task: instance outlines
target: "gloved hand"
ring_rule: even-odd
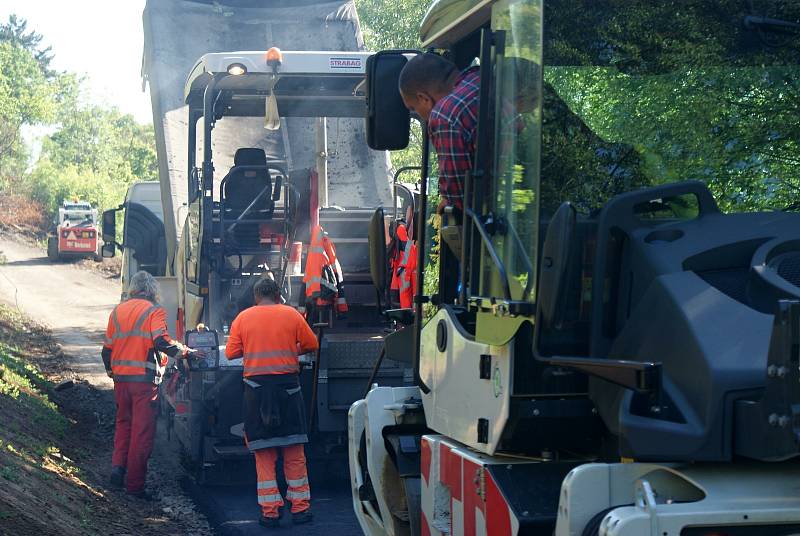
[[[184,353],[184,357],[204,358],[206,356],[206,352],[204,350],[200,350],[187,347],[185,347]]]
[[[109,378],[113,378],[113,371],[109,369],[106,370],[107,375]]]

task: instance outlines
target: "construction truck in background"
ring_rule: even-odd
[[[349,410],[350,467],[354,509],[365,535],[713,536],[786,536],[800,534],[800,215],[796,213],[797,159],[800,80],[800,5],[774,1],[707,1],[439,0],[430,7],[421,26],[421,48],[447,55],[459,69],[479,65],[480,87],[474,160],[465,181],[464,212],[446,209],[440,220],[434,214],[438,199],[429,138],[424,137],[416,243],[418,254],[416,296],[399,329],[385,338],[385,355],[413,362],[415,387],[375,387]],[[398,75],[413,53],[382,50],[367,61],[367,140],[379,152],[408,145],[409,115],[398,92]],[[370,232],[375,287],[385,291],[384,214],[377,213]],[[761,196],[778,210],[758,210],[753,196]]]
[[[301,380],[313,432],[310,461],[346,452],[347,412],[351,403],[363,395],[369,382],[401,386],[413,383],[409,364],[387,360],[379,376],[372,375],[389,321],[378,314],[378,301],[370,275],[367,229],[375,207],[395,203],[388,153],[369,150],[363,126],[365,54],[353,2],[302,2],[303,19],[296,18],[297,2],[216,1],[149,1],[144,11],[145,45],[143,72],[152,96],[160,176],[159,183],[134,184],[121,208],[104,214],[104,236],[115,236],[117,215],[124,210],[123,242],[104,249],[105,256],[123,250],[123,287],[136,270],[145,269],[160,279],[163,300],[178,340],[207,348],[206,357],[169,371],[160,389],[169,432],[183,445],[185,463],[200,481],[216,485],[253,479],[252,457],[242,442],[242,360],[227,362],[223,350],[232,320],[253,302],[253,286],[262,276],[278,279],[289,304],[302,309],[309,303],[303,290],[303,268],[314,230],[320,225],[335,245],[348,308],[346,318],[336,306],[314,303],[307,319],[321,339],[320,353],[303,357]],[[176,25],[193,27],[192,35],[173,31]],[[160,191],[158,207],[151,201],[157,185]]]
[[[47,258],[53,262],[67,258],[91,258],[97,261],[101,261],[100,250],[100,230],[98,224],[98,211],[90,203],[76,199],[75,201],[64,201],[58,211],[50,233],[47,240]]]

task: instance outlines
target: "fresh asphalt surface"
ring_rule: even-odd
[[[49,327],[67,355],[75,361],[69,364],[79,375],[100,389],[109,389],[113,386],[104,373],[100,358],[102,339],[108,315],[120,296],[119,281],[77,267],[70,263],[49,263],[44,251],[0,237],[0,249],[6,257],[6,263],[0,266],[0,300],[18,308],[37,321]],[[347,459],[342,455],[312,469],[309,474],[314,518],[312,523],[293,527],[287,510],[282,519],[282,529],[272,531],[280,534],[354,536],[361,534],[353,509],[347,473]],[[197,486],[187,479],[185,487],[220,536],[241,536],[264,534],[269,531],[258,524],[259,512],[254,485],[231,487],[217,487]]]
[[[308,524],[292,527],[288,501],[285,506],[281,521],[281,529],[269,531],[281,534],[341,536],[361,535],[360,529],[354,515],[349,486],[347,480],[315,477],[312,470],[310,476],[314,521]],[[201,488],[192,484],[187,484],[188,490],[195,500],[199,508],[206,514],[220,536],[243,536],[264,534],[270,530],[259,526],[258,521],[260,513],[256,500],[255,486],[243,486],[223,488]],[[343,458],[337,463],[346,464],[347,460]]]

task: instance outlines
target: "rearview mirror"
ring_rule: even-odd
[[[104,210],[102,217],[102,237],[104,242],[113,244],[116,240],[116,213],[119,209]]]
[[[101,248],[101,254],[103,258],[112,258],[115,256],[116,248],[116,243],[112,242],[104,243]]]
[[[408,61],[405,55],[399,51],[385,51],[373,55],[368,58],[366,64],[366,82],[367,104],[366,130],[367,142],[369,147],[376,150],[396,150],[406,148],[409,142],[410,124],[410,115],[401,98],[398,86],[400,72]]]

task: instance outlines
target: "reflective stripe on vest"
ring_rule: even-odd
[[[144,364],[140,361],[132,360],[121,360],[113,360],[112,363],[117,366],[134,367],[143,367],[147,369],[154,370],[158,370],[158,366],[154,362],[150,361],[145,361]]]
[[[403,270],[403,274],[401,276],[401,282],[400,291],[401,293],[409,289],[411,285],[411,274],[407,267],[409,262],[412,249],[412,241],[407,241],[402,260],[400,265]]]
[[[295,351],[283,349],[266,351],[256,352],[247,352],[243,354],[243,358],[244,368],[243,372],[244,376],[268,375],[273,374],[291,374],[299,372],[299,362]]]
[[[399,292],[400,304],[400,308],[412,308],[415,289],[416,274],[414,273],[416,269],[416,244],[409,240],[407,243],[402,263],[403,271],[400,276],[401,284]]]
[[[321,226],[317,225],[314,229],[312,235],[312,240],[308,250],[308,254],[306,260],[305,274],[303,280],[306,285],[306,298],[318,296],[321,290],[321,277],[324,267],[327,263],[325,256],[325,250],[322,243],[324,232]]]
[[[314,276],[309,278],[309,281],[313,283],[317,283],[335,292],[339,289],[335,284],[331,283],[325,278],[319,277]]]
[[[111,321],[115,330],[107,344],[117,346],[112,351],[111,365],[115,381],[124,382],[157,382],[157,379],[165,369],[149,357],[158,355],[153,346],[152,339],[158,336],[167,334],[163,328],[153,332],[143,331],[142,327],[152,313],[159,309],[159,305],[152,305],[139,315],[130,331],[122,331],[118,316],[118,310],[116,306],[111,315]],[[119,348],[131,338],[147,339],[147,344],[141,344],[139,348]],[[121,354],[129,354],[118,357]],[[130,355],[133,350],[134,355]]]

